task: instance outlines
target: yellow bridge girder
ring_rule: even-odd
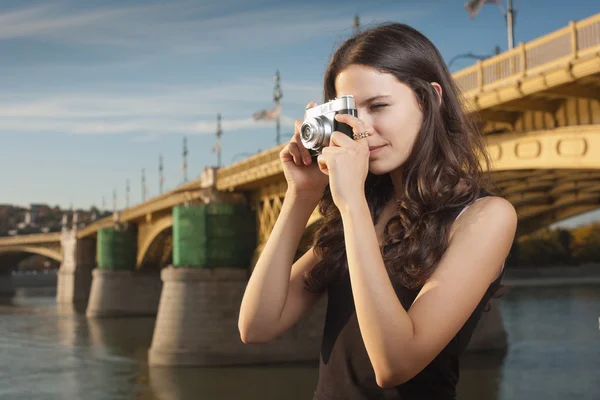
[[[593,125],[568,126],[550,130],[531,132],[505,134],[487,137],[487,149],[493,164],[492,169],[496,171],[507,170],[534,169],[600,169],[600,124]]]
[[[19,246],[12,246],[0,247],[0,257],[4,254],[27,253],[32,254],[36,254],[41,255],[54,260],[61,262],[62,260],[62,255],[59,248],[58,250],[41,246],[31,245],[23,245]]]
[[[60,244],[61,233],[47,233],[45,234],[35,234],[14,236],[0,237],[0,256],[8,254],[22,253],[39,254],[57,261],[62,261],[61,242]]]

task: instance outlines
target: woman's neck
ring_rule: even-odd
[[[396,199],[400,199],[402,197],[403,193],[403,181],[402,183],[403,175],[403,171],[401,167],[399,167],[393,171],[389,173],[391,181],[394,188],[394,198],[393,200],[395,204],[396,200]]]

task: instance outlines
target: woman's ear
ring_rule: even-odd
[[[442,89],[440,85],[436,82],[432,82],[431,84],[434,88],[436,91],[438,95],[438,104],[441,105],[443,96],[442,95]]]

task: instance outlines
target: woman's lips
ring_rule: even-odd
[[[384,147],[386,146],[384,145],[380,145],[382,146],[373,146],[369,147],[370,153],[371,155],[374,154]]]

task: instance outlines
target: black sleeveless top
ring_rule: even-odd
[[[313,400],[337,399],[356,400],[394,399],[399,400],[444,400],[455,399],[459,372],[459,356],[464,351],[489,300],[499,287],[504,272],[504,268],[497,279],[491,284],[473,313],[457,334],[435,359],[411,380],[393,388],[382,388],[377,385],[374,371],[362,339],[355,309],[349,273],[345,273],[343,277],[328,287],[328,302],[320,355],[319,379]],[[411,290],[394,284],[394,289],[405,309],[409,308],[421,289],[419,288]]]

